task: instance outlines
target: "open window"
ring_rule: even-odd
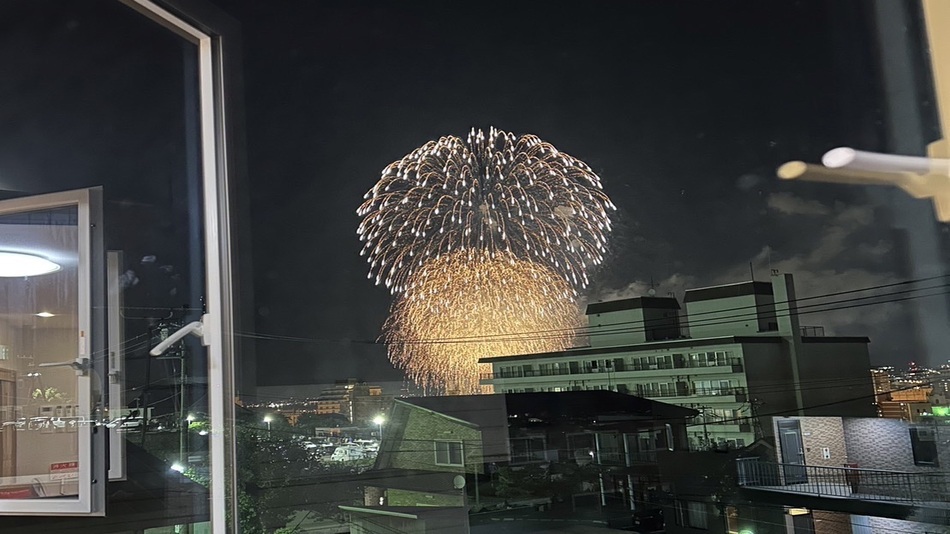
[[[0,201],[0,420],[0,515],[102,515],[105,480],[105,430],[100,424],[104,398],[102,386],[106,357],[102,311],[104,307],[100,189],[87,189]]]

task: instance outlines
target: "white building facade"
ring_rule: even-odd
[[[483,359],[493,370],[481,381],[499,393],[604,389],[645,397],[700,410],[689,429],[691,448],[741,447],[771,432],[767,417],[780,414],[874,416],[874,404],[869,369],[868,338],[823,336],[820,329],[799,326],[792,275],[777,275],[769,282],[749,282],[686,291],[684,315],[673,297],[641,297],[588,305],[590,346],[559,352]],[[834,381],[841,376],[866,378]]]

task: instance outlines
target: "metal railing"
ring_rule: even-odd
[[[950,489],[950,473],[922,473],[843,467],[830,467],[766,462],[756,458],[738,458],[737,463],[738,486],[770,490],[801,493],[821,497],[847,498],[871,501],[897,502],[917,504],[932,502],[947,502]]]
[[[738,357],[731,357],[722,362],[716,361],[712,362],[704,360],[698,361],[687,360],[683,362],[670,363],[666,362],[651,364],[642,364],[638,361],[631,363],[626,362],[621,365],[615,365],[592,367],[577,366],[572,368],[566,367],[535,369],[514,368],[502,369],[497,372],[480,374],[481,380],[570,375],[603,374],[622,372],[685,369],[683,368],[728,368],[742,365],[742,359]]]
[[[691,395],[703,396],[741,395],[746,393],[746,387],[720,387],[718,388],[691,388]]]

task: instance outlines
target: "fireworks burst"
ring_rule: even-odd
[[[515,259],[511,254],[461,251],[445,255],[426,263],[417,270],[408,288],[394,303],[384,330],[391,360],[419,384],[459,393],[478,393],[479,373],[490,369],[480,369],[477,360],[482,357],[537,353],[559,350],[569,347],[580,324],[580,316],[571,288],[564,279],[541,264]]]
[[[492,128],[486,138],[481,130],[473,130],[465,141],[451,135],[428,143],[385,168],[379,181],[366,195],[357,213],[364,218],[357,231],[364,242],[362,253],[371,265],[369,277],[387,286],[394,294],[402,292],[414,271],[429,260],[457,250],[473,249],[514,254],[517,258],[542,263],[564,277],[572,286],[587,287],[587,271],[602,262],[610,226],[608,210],[616,209],[603,192],[599,177],[585,164],[532,135],[519,136]]]
[[[358,231],[370,269],[369,276],[397,296],[384,330],[391,360],[418,382],[430,386],[454,385],[466,392],[478,389],[478,358],[566,349],[580,320],[576,304],[577,290],[588,285],[588,271],[602,262],[610,229],[609,211],[616,209],[602,190],[600,179],[587,165],[532,135],[521,136],[491,128],[487,136],[480,130],[472,130],[466,140],[451,136],[431,141],[385,168],[378,183],[367,193],[357,213],[363,218]]]

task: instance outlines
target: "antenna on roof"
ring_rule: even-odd
[[[651,276],[650,288],[648,291],[648,296],[653,297],[656,295],[656,286],[653,277]]]

